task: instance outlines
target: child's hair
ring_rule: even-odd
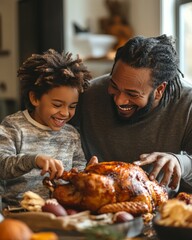
[[[79,93],[83,93],[82,92],[89,87],[89,81],[92,77],[90,73],[86,67],[83,63],[82,58],[81,60],[77,54],[76,60],[72,58],[72,53],[66,53],[62,52],[61,54],[56,51],[52,49],[50,49],[41,55],[37,54],[32,54],[20,67],[18,71],[18,76],[20,81],[21,93],[22,98],[24,101],[25,107],[29,110],[33,110],[34,108],[30,101],[29,96],[29,92],[33,91],[37,99],[40,99],[42,95],[46,93],[50,90],[56,87],[63,86],[69,86],[75,88],[77,88]]]

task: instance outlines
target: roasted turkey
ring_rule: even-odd
[[[89,210],[96,213],[105,213],[122,211],[126,211],[136,216],[146,213],[151,213],[158,206],[167,201],[168,195],[165,188],[159,185],[157,181],[150,181],[147,175],[142,168],[133,164],[113,161],[111,162],[104,162],[92,164],[87,166],[83,172],[78,172],[75,168],[68,172],[66,170],[63,174],[62,179],[65,183],[56,184],[47,178],[42,182],[52,190],[52,197],[57,199],[60,204],[67,208],[74,208],[82,210]]]

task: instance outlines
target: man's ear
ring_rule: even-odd
[[[155,100],[160,100],[162,97],[167,85],[167,82],[164,82],[158,86],[155,90]]]
[[[31,104],[35,107],[37,107],[39,105],[39,101],[36,97],[35,93],[32,91],[29,92],[29,97]]]

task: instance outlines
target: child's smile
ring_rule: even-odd
[[[69,86],[62,86],[51,89],[48,93],[47,93],[43,95],[40,99],[36,99],[33,94],[32,92],[31,95],[31,101],[35,107],[35,111],[31,114],[32,118],[41,124],[50,127],[52,130],[57,131],[61,129],[65,124],[67,122],[74,116],[77,103],[78,103],[78,99],[79,95],[78,90]]]

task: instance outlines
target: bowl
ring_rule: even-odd
[[[117,38],[115,36],[107,34],[103,34],[83,33],[79,33],[81,34],[77,34],[74,39],[74,43],[79,50],[80,52],[81,50],[80,55],[85,57],[100,58],[105,57],[113,47],[116,42],[117,42]]]
[[[159,239],[160,240],[191,240],[192,238],[192,228],[188,227],[184,227],[166,226],[158,223],[158,219],[159,220],[161,216],[162,215],[158,214],[154,217],[153,222],[153,226]],[[182,216],[181,217],[182,219]]]
[[[104,34],[91,34],[89,37],[89,43],[91,47],[91,53],[92,57],[98,58],[106,56],[108,52],[112,49],[113,45],[115,44],[117,40],[115,36]]]

